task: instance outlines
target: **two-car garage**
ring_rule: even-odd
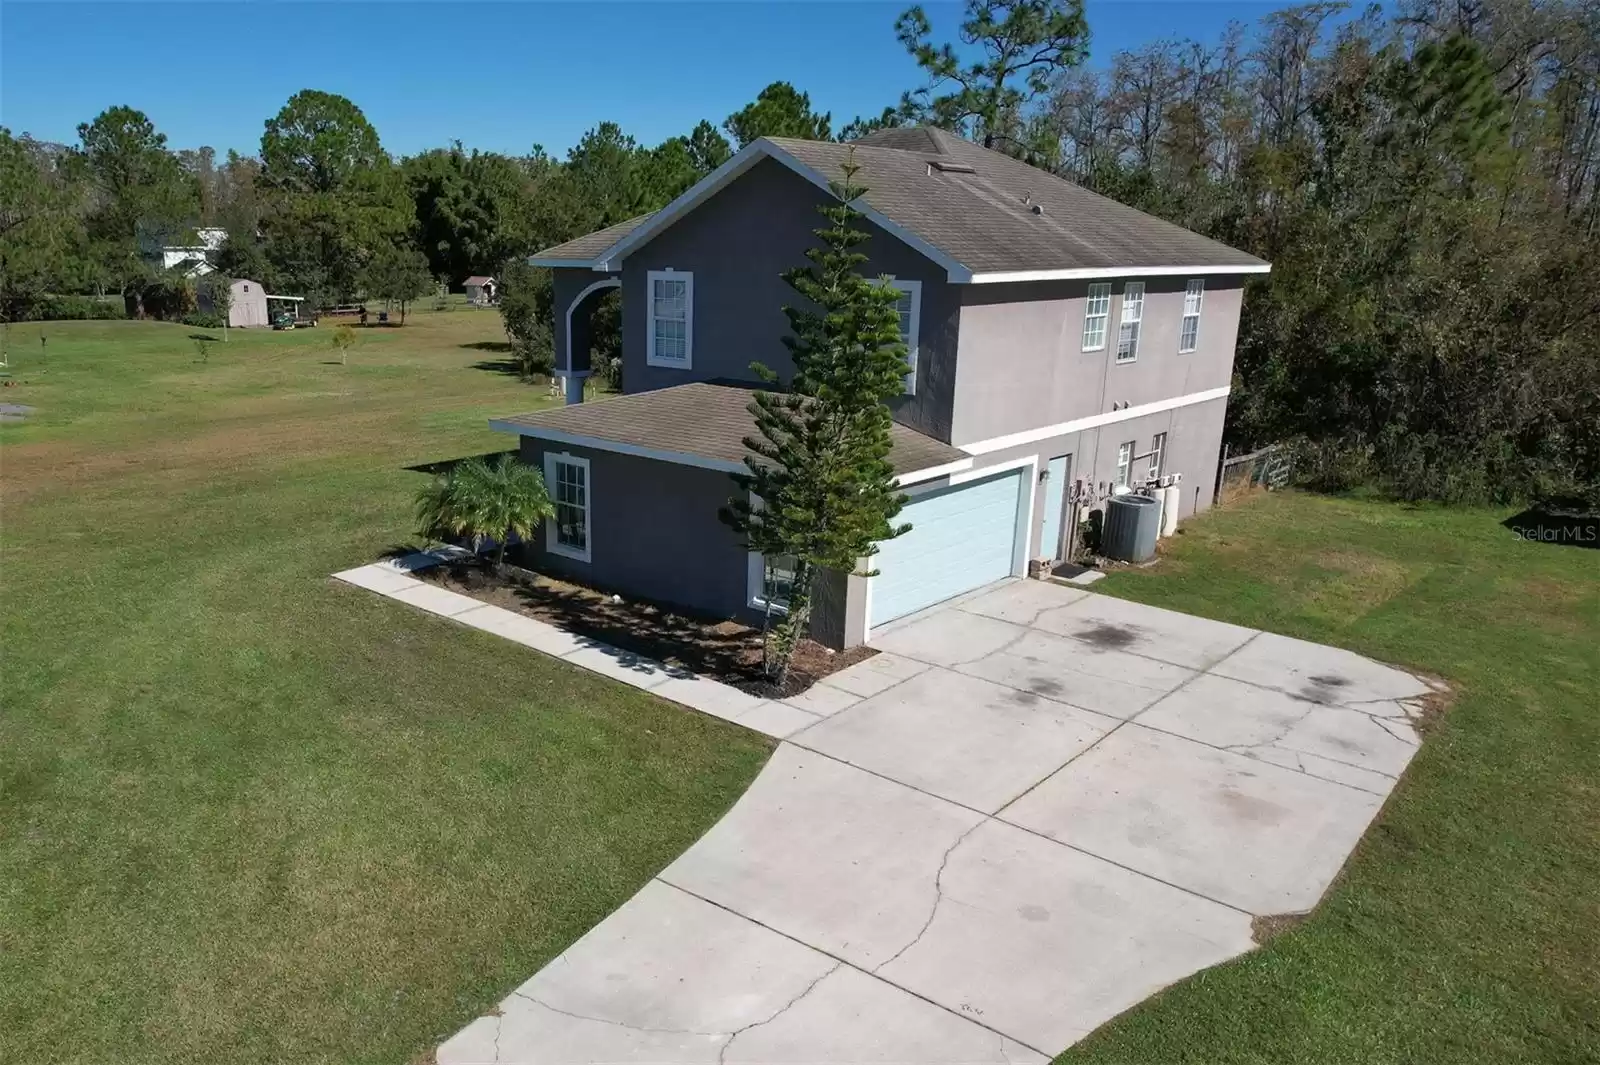
[[[872,565],[880,573],[870,581],[868,621],[873,628],[1018,572],[1025,557],[1025,545],[1020,542],[1025,529],[1025,476],[1030,467],[1022,467],[915,494],[896,520],[913,526],[906,535],[882,543]]]

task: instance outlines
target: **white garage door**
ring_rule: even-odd
[[[879,573],[872,583],[869,623],[874,627],[1013,574],[1019,499],[1023,478],[1021,469],[913,497],[897,520],[913,525],[909,533],[884,543],[872,562]]]

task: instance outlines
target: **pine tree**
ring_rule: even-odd
[[[786,612],[774,619],[770,605],[763,663],[769,680],[781,690],[787,683],[790,661],[810,622],[812,581],[822,568],[856,573],[876,551],[876,543],[908,531],[891,523],[905,502],[896,489],[889,456],[891,416],[886,401],[902,392],[907,352],[898,330],[897,291],[881,279],[869,280],[858,271],[867,258],[856,248],[867,239],[853,204],[866,190],[854,182],[859,168],[852,153],[842,168],[844,181],[831,183],[834,200],[819,209],[827,222],[815,231],[821,243],[805,253],[811,265],[788,270],[782,277],[805,302],[784,308],[793,335],[784,338],[795,368],[786,388],[758,391],[751,406],[760,436],[746,439],[748,472],[733,477],[741,490],[724,510],[724,519],[745,537],[749,548],[770,559],[787,558],[793,577]],[[777,373],[759,364],[753,368],[770,385],[780,385]]]

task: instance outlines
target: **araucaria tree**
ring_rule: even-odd
[[[852,156],[843,167],[844,181],[830,184],[836,201],[819,209],[828,221],[816,231],[821,243],[805,253],[810,263],[782,275],[803,301],[784,308],[793,335],[784,338],[795,370],[785,389],[758,391],[751,406],[759,435],[745,440],[747,472],[733,477],[739,489],[722,515],[770,565],[780,560],[792,577],[784,611],[776,616],[770,594],[764,664],[768,680],[780,689],[786,684],[792,655],[809,627],[813,581],[820,569],[872,574],[866,567],[877,543],[909,530],[892,524],[904,504],[889,460],[891,416],[886,401],[902,392],[907,353],[898,329],[898,291],[883,281],[864,277],[858,270],[867,258],[857,249],[867,238],[853,204],[866,190],[854,182],[858,168]],[[782,384],[774,370],[758,364],[753,368],[771,385]]]

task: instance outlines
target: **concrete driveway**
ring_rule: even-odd
[[[934,609],[877,633],[879,655],[830,678],[794,703],[817,720],[785,741],[729,815],[625,905],[437,1052],[441,1065],[475,1062],[801,1062],[1006,1063],[1043,1061],[1165,985],[1251,949],[1253,917],[1308,910],[1316,904],[1417,748],[1412,722],[1430,685],[1410,675],[1344,651],[1042,583],[1019,580]]]

